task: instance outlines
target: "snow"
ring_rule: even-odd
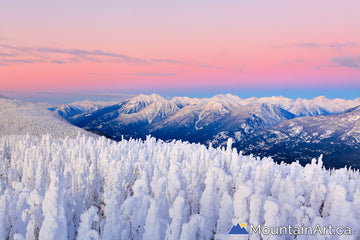
[[[313,140],[318,142],[324,138],[304,136],[308,134],[312,135],[313,128],[321,134],[330,126],[329,122],[323,127],[318,123],[322,118],[298,118],[299,116],[318,115],[326,115],[331,116],[335,113],[341,112],[355,106],[360,105],[360,99],[348,100],[335,99],[333,100],[322,97],[311,99],[298,99],[294,100],[282,97],[252,98],[245,99],[229,94],[216,96],[209,98],[200,98],[176,97],[169,99],[156,94],[150,95],[139,95],[135,97],[90,113],[84,113],[80,110],[69,109],[68,116],[75,114],[72,118],[64,117],[74,124],[84,129],[95,130],[96,133],[103,134],[117,140],[121,140],[123,133],[127,137],[138,137],[145,138],[147,133],[164,139],[181,139],[191,141],[199,141],[204,144],[211,143],[215,146],[223,146],[228,137],[233,137],[240,144],[248,138],[262,132],[257,130],[269,130],[273,125],[275,130],[282,126],[286,126],[286,120],[293,119],[299,127],[291,129],[289,128],[285,131],[291,141],[297,138],[309,142]],[[350,142],[360,138],[359,128],[348,129],[344,127],[338,132],[349,132],[352,136],[347,136]],[[260,147],[264,145],[269,149],[269,144],[278,141],[273,139],[265,141]],[[349,121],[355,124],[359,118],[353,117],[341,125],[348,125]],[[84,107],[92,104],[84,102]],[[332,125],[341,126],[337,123]],[[302,123],[306,119],[310,120]],[[332,133],[331,137],[336,136]]]
[[[63,179],[61,179],[62,175],[59,176],[57,172],[52,169],[50,171],[50,184],[48,189],[45,194],[44,199],[42,203],[42,210],[44,217],[40,231],[39,235],[39,239],[42,240],[52,239],[61,240],[67,239],[67,220],[65,216],[65,212],[63,200],[64,191],[65,189],[63,185],[64,183]]]
[[[352,116],[348,118],[348,121],[351,122],[356,122],[359,118],[360,120],[360,116],[358,115],[356,116]]]
[[[351,108],[355,107],[360,105],[360,97],[353,100],[335,99],[328,99],[323,96],[316,97],[312,99],[305,99],[299,98],[295,100],[283,97],[276,97],[272,97],[256,98],[252,98],[244,99],[243,101],[249,104],[260,104],[264,103],[268,104],[277,105],[286,110],[298,116],[306,116],[319,115],[333,113],[339,113]]]
[[[318,137],[320,140],[331,137],[331,135],[336,131],[332,130],[325,130],[323,134],[322,134]]]
[[[179,239],[213,239],[217,236],[224,236],[234,223],[241,221],[249,224],[302,225],[311,226],[320,222],[325,225],[340,226],[344,225],[352,227],[354,240],[360,237],[360,207],[360,172],[346,169],[324,170],[321,158],[303,167],[295,162],[289,165],[275,163],[269,158],[261,159],[243,155],[231,148],[231,139],[226,148],[208,148],[203,145],[184,143],[178,140],[167,143],[148,137],[145,141],[135,140],[125,140],[117,142],[104,138],[95,138],[83,135],[75,138],[56,138],[49,136],[14,135],[0,137],[0,239]],[[279,236],[275,239],[293,239],[297,236]],[[339,236],[326,236],[336,240]],[[260,236],[251,236],[257,240]],[[264,235],[264,239],[272,239]]]
[[[289,130],[289,135],[292,137],[294,137],[298,135],[302,132],[303,128],[303,126],[295,126],[290,129]]]
[[[203,104],[205,100],[203,99],[205,98],[197,98],[181,97],[175,97],[171,99],[171,102],[173,102],[178,105],[182,107],[189,105],[194,105]]]
[[[202,109],[198,117],[198,119],[195,123],[195,129],[198,130],[202,129],[203,127],[211,123],[216,122],[214,121],[230,113],[228,109],[225,108],[222,104],[218,102],[211,101],[206,104],[202,106]],[[200,127],[197,126],[200,125]]]
[[[97,231],[91,229],[92,224],[95,220],[95,222],[99,221],[99,217],[97,213],[98,211],[97,207],[93,206],[86,211],[81,215],[80,219],[81,221],[79,225],[78,234],[77,239],[81,240],[94,239],[99,239],[99,235]]]
[[[26,103],[16,100],[0,98],[0,135],[23,135],[27,134],[39,136],[46,134],[49,134],[54,137],[77,137],[78,134],[92,135],[84,130],[83,130],[72,125],[57,115],[38,104]]]
[[[346,110],[360,105],[360,98],[352,100],[334,99],[328,99],[323,96],[308,100],[299,98],[295,100],[283,97],[275,97],[253,98],[243,99],[235,95],[228,94],[224,95],[220,94],[210,98],[201,98],[175,97],[171,99],[167,99],[157,94],[146,95],[142,94],[121,102],[113,105],[124,104],[117,110],[119,115],[114,124],[118,125],[122,123],[127,124],[142,122],[152,123],[167,118],[166,122],[173,121],[175,125],[180,122],[179,119],[183,119],[187,116],[191,117],[196,115],[200,115],[198,121],[210,121],[215,120],[211,117],[207,119],[207,116],[224,115],[229,114],[232,116],[243,116],[246,114],[255,114],[263,120],[268,125],[273,125],[284,119],[283,112],[288,111],[289,117],[293,114],[296,116],[303,116],[322,115],[342,112]],[[54,110],[67,119],[74,118],[79,115],[83,116],[103,107],[112,105],[108,102],[101,102],[84,101],[63,105]],[[202,127],[195,126],[196,129],[202,129]]]
[[[294,100],[280,96],[278,97],[274,96],[272,97],[256,98],[254,97],[242,100],[242,104],[248,104],[253,105],[267,103],[265,104],[277,105],[286,110],[298,116],[303,116],[320,115],[326,113],[339,113],[351,108],[355,107],[360,105],[360,97],[352,100],[336,99],[328,99],[323,96],[316,97],[312,99],[305,99],[299,98]]]
[[[77,115],[90,113],[104,107],[113,105],[117,103],[116,101],[110,101],[106,102],[104,101],[100,101],[82,100],[84,101],[79,101],[68,104],[63,104],[59,106],[47,107],[54,110],[54,112],[65,118],[76,117]]]
[[[328,99],[323,96],[316,97],[312,99],[305,99],[299,98],[294,100],[287,98],[281,96],[277,97],[276,96],[259,98],[254,97],[246,99],[242,99],[236,96],[229,94],[226,95],[219,95],[210,99],[222,101],[223,105],[225,100],[228,104],[237,105],[253,105],[253,106],[262,104],[275,105],[279,106],[284,109],[297,116],[306,116],[319,115],[333,113],[339,113],[351,108],[353,108],[360,105],[360,97],[352,100],[336,99]]]
[[[159,118],[160,119],[172,114],[180,109],[176,103],[169,101],[157,94],[145,95],[142,94],[129,100],[119,111],[119,115],[115,120],[126,123],[133,122],[142,121],[146,121],[151,124],[155,119]]]
[[[100,101],[82,100],[84,101],[80,101],[74,102],[70,104],[69,105],[78,107],[83,109],[83,111],[90,111],[95,110],[101,107],[108,106],[114,104],[116,104],[116,101]]]

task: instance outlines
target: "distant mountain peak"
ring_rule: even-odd
[[[166,99],[161,96],[157,94],[154,93],[150,95],[141,94],[135,97],[131,98],[129,102],[132,103],[140,102],[144,103],[149,104],[156,101],[167,101]]]
[[[322,102],[330,100],[324,96],[319,96],[312,99],[314,100],[312,101],[317,102]]]

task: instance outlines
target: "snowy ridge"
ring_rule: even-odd
[[[279,96],[281,97],[274,97],[254,98],[244,99],[244,102],[251,104],[265,103],[268,104],[277,105],[286,110],[292,113],[297,116],[308,116],[329,114],[333,114],[340,113],[346,110],[360,105],[360,97],[352,100],[338,99],[328,99],[323,96],[316,97],[312,99],[305,99],[299,98],[295,100]]]
[[[72,118],[77,116],[77,115],[90,113],[104,107],[116,104],[116,101],[112,101],[108,102],[98,101],[85,100],[83,101],[79,101],[68,104],[63,104],[59,106],[50,108],[53,111],[62,117],[66,119]]]
[[[0,98],[0,136],[7,135],[23,135],[27,134],[39,136],[46,134],[56,137],[76,137],[80,134],[92,135],[84,130],[74,126],[67,122],[56,114],[53,113],[41,105],[37,104],[25,103],[17,100],[7,99]]]
[[[0,138],[0,239],[114,239],[213,239],[215,234],[226,234],[234,223],[243,222],[254,224],[281,226],[296,225],[313,226],[317,225],[348,226],[352,227],[352,235],[348,239],[360,239],[360,175],[358,171],[343,169],[329,171],[323,170],[321,159],[303,167],[296,163],[289,165],[275,163],[269,158],[259,159],[239,154],[232,148],[230,139],[227,149],[207,148],[203,145],[178,142],[165,143],[148,137],[146,141],[133,140],[116,142],[103,138],[95,138],[83,136],[76,138],[55,139],[49,136],[37,137],[29,136],[9,136]],[[317,239],[321,236],[294,235],[286,236],[282,235],[275,239]],[[328,239],[339,239],[336,235],[327,235]],[[255,233],[250,239],[261,239]],[[272,235],[265,235],[262,239],[271,239]]]
[[[307,116],[339,113],[351,108],[355,107],[360,105],[360,97],[352,100],[338,99],[328,99],[323,96],[316,97],[312,99],[305,99],[299,98],[294,100],[280,96],[267,97],[259,98],[254,97],[245,99],[243,99],[235,95],[229,94],[223,95],[222,93],[211,98],[207,98],[197,99],[186,98],[183,102],[185,102],[189,105],[201,105],[205,104],[209,102],[216,102],[221,104],[225,106],[230,109],[236,110],[240,106],[256,106],[264,104],[271,105],[275,105],[279,106],[283,109],[297,116]],[[171,101],[179,102],[181,98],[175,97]]]
[[[254,97],[246,99],[242,99],[236,95],[226,94],[227,95],[220,94],[210,98],[201,98],[175,97],[169,100],[164,98],[157,94],[146,95],[142,94],[121,102],[124,103],[123,109],[119,110],[120,115],[138,113],[132,116],[134,121],[147,120],[151,123],[156,117],[165,117],[182,110],[187,111],[186,106],[190,107],[195,106],[200,109],[214,107],[213,111],[216,111],[220,104],[231,112],[236,113],[243,110],[244,106],[252,107],[256,108],[264,104],[277,106],[297,116],[307,116],[329,114],[339,113],[349,109],[360,105],[360,98],[352,100],[336,99],[328,99],[323,96],[308,100],[299,98],[294,100],[280,96],[278,97],[270,97],[258,98]],[[79,114],[89,113],[98,109],[108,106],[118,104],[114,102],[96,102],[85,100],[86,101],[76,102],[69,104],[65,104],[58,107],[54,107],[55,111],[61,116],[67,119]],[[141,113],[139,112],[145,110]]]

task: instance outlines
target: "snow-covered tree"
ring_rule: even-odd
[[[93,206],[83,213],[80,218],[81,220],[79,225],[78,232],[77,240],[96,240],[100,239],[99,234],[97,230],[92,229],[92,225],[94,221],[95,222],[99,221],[98,210],[95,206]]]
[[[189,212],[188,205],[187,205],[185,200],[183,191],[181,191],[174,201],[172,206],[169,210],[169,215],[171,219],[171,223],[168,226],[166,230],[166,235],[165,239],[169,240],[174,239],[178,239],[180,238],[181,230],[183,225],[187,220],[187,219]]]
[[[180,240],[195,239],[199,239],[200,237],[200,231],[199,227],[202,223],[203,219],[200,215],[196,214],[195,214],[193,215],[192,215],[188,223],[186,223],[182,226],[182,230],[180,238]]]
[[[0,239],[181,239],[211,239],[227,233],[233,224],[242,223],[276,226],[291,224],[296,226],[341,225],[351,226],[353,234],[352,239],[358,239],[360,235],[360,174],[358,170],[345,169],[327,170],[322,167],[321,158],[304,167],[297,163],[287,164],[277,164],[270,158],[258,158],[243,155],[232,148],[229,140],[227,148],[208,148],[199,144],[184,143],[180,141],[165,142],[149,137],[144,141],[134,139],[117,142],[108,139],[88,137],[80,135],[72,138],[57,138],[49,136],[38,137],[29,135],[0,137]],[[268,236],[254,236],[250,239],[268,239]],[[306,235],[297,235],[296,239],[308,239]],[[292,240],[295,235],[283,237]],[[327,236],[323,239],[331,237],[338,240],[337,236]]]
[[[271,197],[268,197],[265,202],[264,207],[265,214],[264,215],[264,219],[265,221],[264,226],[271,227],[281,226],[280,225],[279,214],[279,206],[277,200]],[[277,236],[275,235],[264,235],[263,237],[266,239],[276,239]]]
[[[5,192],[0,198],[0,235],[0,239],[8,239],[9,237],[9,227],[10,227],[8,223],[8,199],[7,192]]]
[[[26,229],[26,239],[29,240],[34,239],[38,239],[39,237],[39,233],[41,224],[43,220],[43,218],[41,206],[43,199],[43,198],[40,194],[37,189],[34,189],[30,194],[28,201],[28,203],[30,207],[30,209],[28,209],[24,210],[26,215],[28,215],[29,218]]]
[[[218,219],[219,205],[220,200],[218,197],[216,186],[216,179],[214,173],[214,169],[209,169],[206,175],[205,184],[205,188],[200,200],[200,214],[203,218],[202,224],[199,226],[201,231],[200,232],[200,239],[212,239],[214,233],[216,229],[216,220]]]
[[[145,179],[143,178],[138,180],[134,183],[133,190],[133,196],[125,200],[123,204],[120,209],[121,213],[122,220],[126,223],[127,227],[123,231],[126,231],[129,237],[133,239],[142,239],[145,229],[145,221],[149,207],[152,198],[149,194],[148,185]],[[121,235],[127,234],[125,232]]]
[[[222,195],[220,203],[219,216],[219,217],[217,221],[217,227],[216,232],[221,233],[227,233],[232,225],[232,219],[234,215],[233,205],[233,201],[227,191]]]
[[[166,197],[166,190],[167,180],[164,176],[154,180],[151,184],[152,192],[154,196],[151,201],[147,216],[146,215],[145,226],[144,239],[164,239],[166,231],[167,225],[169,222],[169,205],[168,201]]]
[[[236,191],[234,195],[234,200],[233,204],[234,210],[233,224],[248,222],[249,218],[249,206],[248,201],[249,203],[249,197],[250,197],[252,193],[252,189],[248,186],[245,184],[240,183],[237,187]]]
[[[44,216],[44,220],[41,227],[39,235],[39,240],[60,240],[67,239],[67,222],[64,209],[63,202],[64,195],[63,180],[55,170],[50,171],[51,182],[49,187],[45,194],[45,196],[42,205],[42,209]]]

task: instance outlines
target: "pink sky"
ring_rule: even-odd
[[[221,87],[225,88],[258,87],[331,87],[346,86],[360,89],[360,4],[359,0],[339,1],[332,0],[274,1],[221,1],[209,0],[205,2],[183,1],[138,1],[134,2],[82,0],[76,1],[41,1],[33,2],[22,0],[3,3],[0,18],[0,91],[49,91],[108,90],[172,88],[194,88]]]

